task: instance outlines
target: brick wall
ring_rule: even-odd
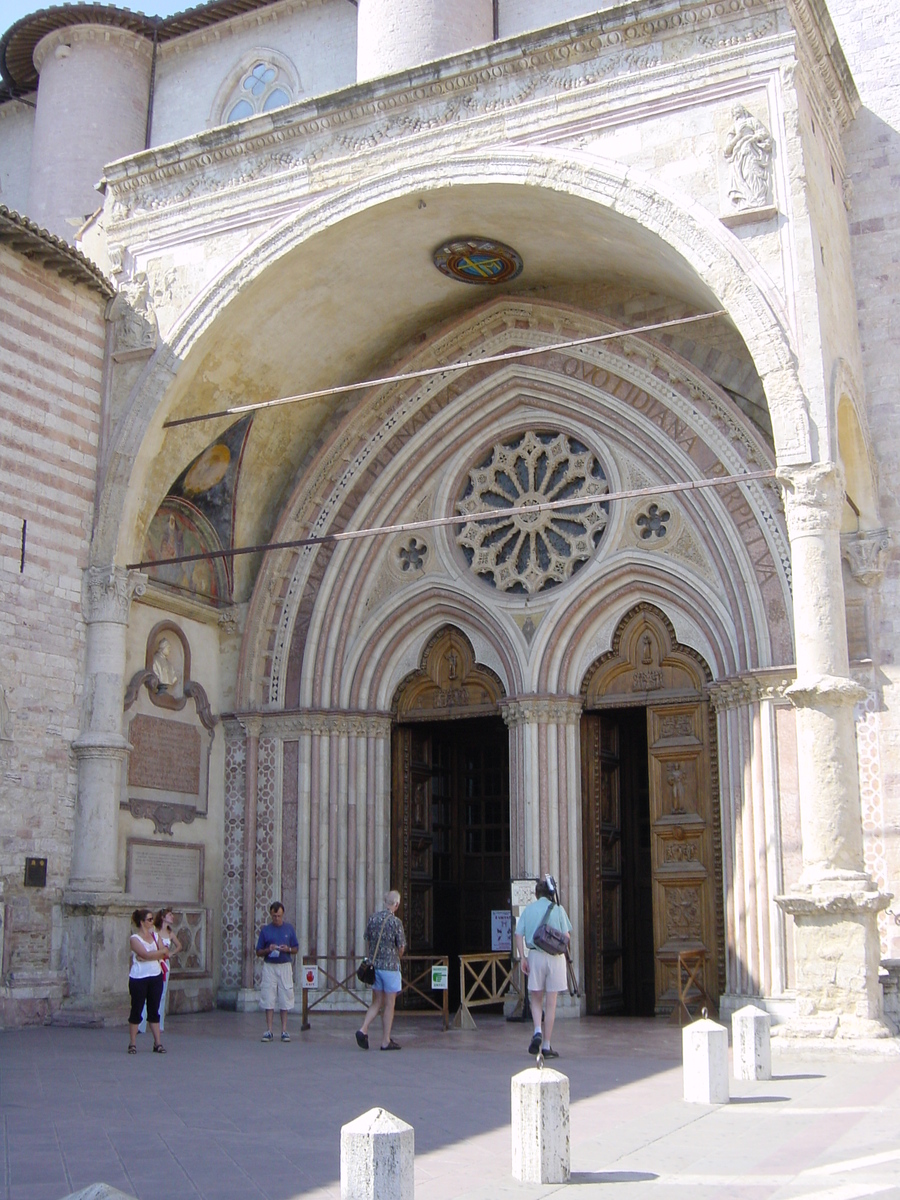
[[[6,914],[0,984],[0,1025],[44,1019],[63,989],[60,899],[68,878],[76,789],[76,765],[69,746],[78,733],[84,648],[84,626],[81,613],[81,571],[87,565],[95,486],[105,328],[105,297],[88,285],[66,282],[52,268],[37,265],[5,244],[0,244],[0,681],[7,706],[0,751],[0,886]],[[47,888],[23,887],[26,856],[47,858]],[[20,570],[22,522],[28,522],[24,570]]]

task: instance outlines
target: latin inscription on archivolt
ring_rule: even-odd
[[[129,739],[133,747],[129,761],[128,786],[192,795],[200,795],[202,751],[200,731],[194,727],[180,722],[143,715],[136,715],[129,724]]]

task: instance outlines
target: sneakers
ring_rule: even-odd
[[[262,1037],[262,1042],[274,1042],[274,1037],[272,1031],[266,1031]]]
[[[542,1057],[545,1059],[554,1059],[559,1058],[559,1053],[549,1046],[542,1049]]]
[[[283,1031],[280,1036],[281,1042],[285,1043],[291,1041],[290,1035],[285,1031]]]
[[[540,1031],[534,1033],[528,1048],[528,1053],[532,1055],[537,1055],[541,1049],[542,1043],[542,1035]]]

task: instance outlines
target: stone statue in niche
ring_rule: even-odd
[[[736,103],[732,110],[732,125],[725,136],[724,157],[731,166],[729,198],[736,209],[762,208],[770,203],[772,166],[775,143],[770,133],[759,119],[753,116],[745,106]]]
[[[172,647],[169,638],[164,635],[159,638],[152,660],[152,669],[157,678],[159,691],[166,692],[176,687],[180,679],[180,674],[175,664],[172,660]]]

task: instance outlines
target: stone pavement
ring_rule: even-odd
[[[313,1014],[311,1031],[300,1033],[298,1017],[291,1017],[292,1043],[261,1044],[262,1015],[221,1012],[169,1018],[166,1056],[153,1056],[149,1037],[140,1038],[138,1056],[127,1057],[125,1029],[34,1028],[0,1033],[0,1200],[57,1200],[100,1180],[142,1200],[322,1200],[340,1197],[340,1126],[373,1106],[382,1105],[415,1127],[417,1200],[534,1200],[568,1191],[570,1200],[711,1200],[722,1197],[758,1200],[849,1200],[870,1196],[900,1199],[900,1058],[779,1049],[773,1041],[773,1081],[732,1084],[732,1103],[722,1108],[688,1105],[681,1099],[680,1030],[658,1020],[609,1019],[559,1022],[555,1042],[563,1057],[553,1064],[571,1078],[571,1185],[525,1186],[510,1179],[510,1077],[528,1065],[529,1026],[477,1015],[478,1031],[442,1033],[436,1019],[397,1017],[395,1035],[405,1048],[399,1053],[362,1052],[354,1044],[355,1018]]]

